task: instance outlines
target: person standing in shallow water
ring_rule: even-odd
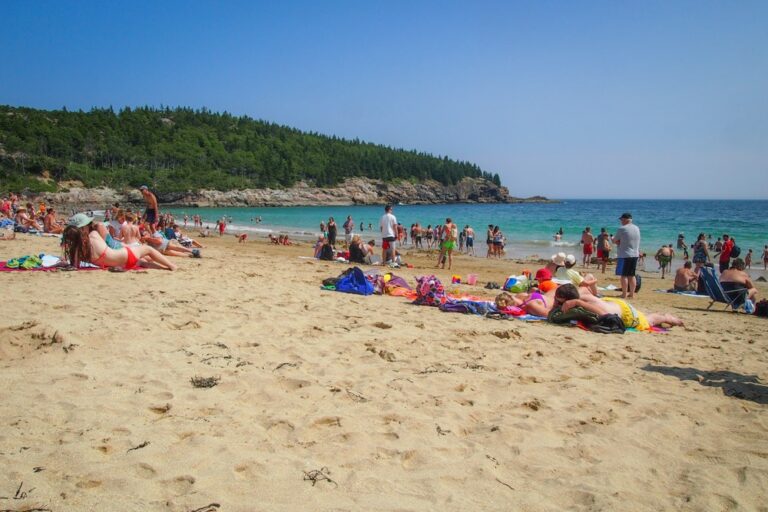
[[[581,241],[583,245],[583,265],[585,268],[589,268],[593,252],[595,238],[591,231],[591,227],[587,226],[582,234]]]

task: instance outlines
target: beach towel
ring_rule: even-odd
[[[417,296],[413,303],[418,305],[439,306],[447,301],[444,287],[440,280],[435,275],[430,275],[417,278],[417,283],[416,290]]]
[[[488,301],[477,301],[465,300],[461,301],[449,300],[439,306],[442,311],[449,312],[454,312],[484,316],[490,313],[496,312],[496,309],[492,302]]]
[[[363,295],[371,295],[374,291],[373,285],[366,277],[360,268],[356,267],[352,267],[339,278],[335,285],[336,291]]]
[[[42,267],[43,265],[42,259],[36,255],[27,255],[21,257],[9,259],[6,263],[6,267],[10,269],[23,269],[28,270]]]
[[[655,289],[654,292],[659,293],[664,293],[681,295],[698,298],[710,298],[706,295],[701,295],[694,291],[677,291],[669,289],[670,290],[659,289]]]
[[[84,263],[81,263],[81,267],[79,269],[69,266],[61,267],[63,266],[54,266],[46,267],[42,266],[31,268],[20,268],[16,267],[12,268],[8,267],[6,261],[0,261],[0,272],[20,272],[49,271],[53,272],[61,270],[105,270],[100,267]],[[139,271],[139,268],[135,269]]]

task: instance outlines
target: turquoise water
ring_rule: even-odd
[[[499,204],[395,205],[394,212],[399,222],[408,228],[412,223],[418,222],[425,226],[444,222],[450,216],[459,226],[470,225],[475,228],[478,254],[485,250],[485,230],[488,224],[499,225],[507,239],[508,257],[523,257],[537,254],[543,257],[558,251],[580,253],[579,240],[584,226],[590,226],[596,234],[602,226],[613,233],[619,225],[618,217],[625,211],[631,212],[642,233],[642,248],[651,258],[661,244],[676,243],[678,233],[683,233],[688,243],[694,242],[699,232],[711,234],[716,238],[724,233],[734,236],[744,256],[749,248],[753,249],[755,263],[761,258],[763,246],[768,244],[768,201],[670,200],[569,200],[553,204]],[[286,232],[297,238],[307,238],[319,234],[319,223],[333,216],[339,226],[340,237],[344,237],[341,227],[347,215],[352,215],[358,233],[360,221],[364,224],[363,238],[378,238],[378,221],[383,211],[383,206],[310,206],[304,207],[236,208],[176,208],[171,210],[180,221],[184,214],[200,214],[212,227],[217,219],[226,216],[232,219],[231,230],[266,234],[270,232]],[[562,242],[555,243],[552,235],[562,227],[564,232]],[[262,217],[260,225],[251,219]],[[374,227],[373,233],[368,230],[369,222]]]

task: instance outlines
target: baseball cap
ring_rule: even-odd
[[[620,217],[620,219],[631,219],[633,218],[631,213],[627,212],[624,212]]]
[[[79,213],[69,218],[68,225],[76,227],[81,228],[89,224],[94,220],[90,217],[83,213]]]

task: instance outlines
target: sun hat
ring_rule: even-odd
[[[574,255],[570,254],[566,256],[566,263],[571,264],[575,264],[576,262],[576,258]]]
[[[551,257],[551,262],[558,266],[564,266],[566,259],[566,254],[562,252],[559,252]]]
[[[552,275],[551,271],[545,268],[542,268],[537,271],[535,275],[535,279],[538,281],[547,281],[552,279]]]
[[[79,228],[86,226],[92,222],[93,218],[88,216],[83,213],[78,213],[70,218],[67,225],[73,226]]]
[[[631,213],[627,212],[624,212],[620,217],[620,219],[629,219],[631,220],[633,218]]]
[[[18,208],[17,206],[16,212],[27,211],[26,207],[24,206],[19,206]]]

